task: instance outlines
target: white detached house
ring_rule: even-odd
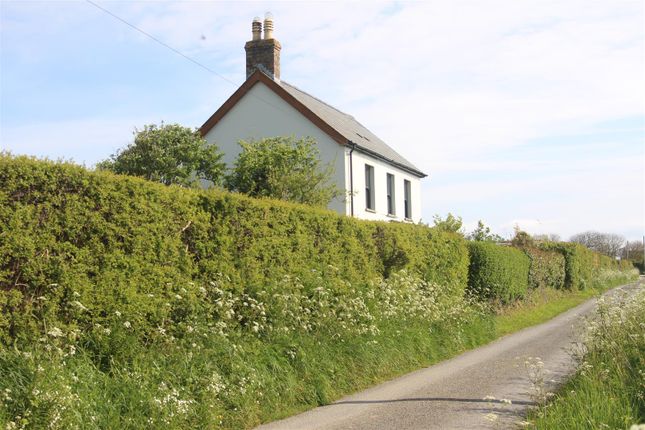
[[[268,16],[264,21],[264,38],[261,37],[262,23],[257,17],[252,24],[252,40],[246,43],[246,80],[220,108],[199,129],[207,141],[218,145],[224,154],[223,161],[231,168],[241,150],[238,140],[258,140],[265,137],[285,136],[312,137],[317,141],[321,162],[335,166],[334,180],[339,189],[347,191],[347,197],[333,200],[328,207],[344,215],[373,220],[391,220],[419,222],[421,217],[420,179],[427,176],[352,117],[288,83],[280,80],[280,44],[273,36],[273,20]]]

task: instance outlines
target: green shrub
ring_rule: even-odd
[[[312,205],[322,207],[326,207],[332,199],[344,196],[331,179],[334,173],[333,164],[323,164],[320,160],[318,146],[314,138],[308,137],[297,139],[293,136],[281,136],[246,142],[242,141],[238,142],[242,150],[238,156],[230,173],[225,178],[224,184],[228,190],[240,192],[253,197],[267,197]]]
[[[563,255],[555,251],[546,251],[532,247],[528,247],[523,249],[530,260],[529,276],[528,280],[530,288],[547,288],[563,289],[565,285],[565,259]]]
[[[494,243],[482,242],[469,242],[470,259],[468,288],[471,293],[482,299],[488,299],[499,300],[503,302],[509,302],[523,297],[528,289],[528,280],[530,260],[524,253],[514,248],[501,246]]]

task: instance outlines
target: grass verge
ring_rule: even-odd
[[[590,320],[587,329],[584,352],[579,358],[580,362],[578,373],[566,384],[561,388],[552,401],[531,412],[529,419],[533,429],[628,429],[635,425],[645,423],[645,330],[642,317],[645,313],[645,292],[641,292],[629,299],[619,298],[615,300],[601,302],[595,318]]]

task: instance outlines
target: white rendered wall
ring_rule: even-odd
[[[320,154],[320,158],[323,164],[331,163],[336,169],[332,181],[342,190],[346,189],[345,176],[345,164],[344,147],[331,138],[295,109],[262,83],[258,81],[235,105],[204,137],[210,143],[215,143],[224,154],[223,160],[230,169],[241,151],[238,141],[280,136],[294,136],[298,138],[309,136],[316,140]],[[347,214],[347,204],[345,196],[331,202],[328,208],[342,214]]]
[[[395,167],[385,162],[355,150],[352,155],[354,184],[354,216],[363,219],[404,221],[405,210],[404,205],[404,180],[410,181],[411,187],[411,220],[416,223],[421,220],[421,194],[419,178]],[[365,164],[374,167],[374,211],[366,209],[365,182]],[[394,186],[395,216],[388,215],[387,200],[387,173],[394,175]],[[347,172],[349,178],[349,166]],[[349,149],[345,152],[349,153]]]

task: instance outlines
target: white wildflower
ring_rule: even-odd
[[[484,416],[484,418],[487,420],[491,422],[494,422],[498,420],[498,415],[494,413],[489,413]]]
[[[79,308],[79,309],[83,311],[87,311],[88,309],[79,301],[73,301],[72,304],[73,304]]]
[[[53,337],[61,337],[65,334],[63,332],[60,328],[56,327],[54,327],[48,331],[48,334]]]

